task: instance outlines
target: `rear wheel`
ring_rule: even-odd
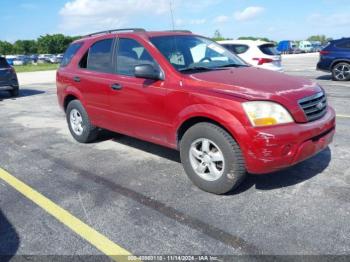
[[[66,112],[66,117],[69,128],[72,135],[78,142],[83,143],[88,143],[92,142],[97,139],[98,133],[98,128],[92,125],[89,118],[87,113],[83,106],[79,100],[73,100],[68,104]]]
[[[337,81],[346,81],[350,80],[350,64],[345,62],[342,62],[335,65],[332,70],[332,75],[334,80]]]
[[[199,123],[187,130],[180,142],[180,149],[181,161],[188,176],[194,184],[205,191],[217,194],[224,194],[236,188],[242,182],[246,175],[245,165],[241,151],[239,147],[235,141],[225,130],[218,126],[210,123]]]

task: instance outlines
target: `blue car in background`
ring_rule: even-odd
[[[16,59],[12,58],[6,58],[8,64],[12,66],[14,65],[14,60]]]
[[[342,39],[331,41],[320,53],[320,59],[317,65],[317,70],[325,71],[332,73],[333,80],[338,81],[346,81],[350,80],[350,38],[342,38]]]

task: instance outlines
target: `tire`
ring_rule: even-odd
[[[332,76],[334,81],[349,81],[350,79],[350,64],[346,62],[340,62],[333,66],[332,71]]]
[[[14,89],[10,91],[9,90],[11,97],[18,97],[19,93],[19,88],[18,87]]]
[[[244,159],[240,148],[230,134],[218,126],[210,123],[198,123],[187,130],[180,142],[180,151],[181,161],[188,176],[193,183],[200,188],[205,191],[216,194],[224,194],[237,188],[244,179],[246,175],[246,171]],[[201,153],[200,158],[195,157]],[[213,161],[222,159],[224,161]],[[209,147],[205,145],[209,143]]]
[[[68,104],[66,112],[66,117],[69,129],[74,139],[81,143],[90,143],[96,140],[98,135],[98,128],[92,125],[89,118],[87,113],[83,106],[79,100],[73,100]],[[76,125],[73,125],[75,121]]]

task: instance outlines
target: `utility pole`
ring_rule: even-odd
[[[175,30],[175,24],[174,15],[173,4],[173,0],[169,0],[170,10],[171,17],[172,29]]]

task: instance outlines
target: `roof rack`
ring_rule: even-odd
[[[187,33],[192,33],[192,31],[188,30],[168,30],[165,32],[172,32]]]
[[[108,34],[118,32],[128,31],[135,32],[146,32],[146,30],[142,28],[124,28],[122,29],[117,29],[102,31],[90,34],[83,36],[84,37],[89,37],[97,35]]]

